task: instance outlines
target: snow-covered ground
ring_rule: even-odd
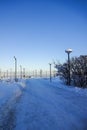
[[[0,82],[0,130],[87,130],[87,89],[82,89],[75,87],[71,87],[63,85],[58,79],[54,78],[50,84],[49,79],[43,78],[45,79],[38,78],[36,79],[32,78],[30,79],[20,80],[20,81],[16,83],[13,81],[9,82],[3,81]]]

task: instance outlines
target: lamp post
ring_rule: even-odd
[[[0,71],[0,80],[2,78],[1,73],[1,68]]]
[[[42,69],[40,69],[40,77],[42,77]]]
[[[64,51],[68,54],[68,84],[70,87],[71,82],[70,73],[70,54],[72,51],[72,49],[68,49]]]
[[[15,83],[17,80],[17,60],[15,56],[14,55],[15,63]]]
[[[51,72],[51,63],[49,63],[50,67],[50,83],[52,81]]]
[[[25,78],[26,77],[25,68],[23,68],[23,77]]]
[[[12,77],[12,69],[10,69],[10,80]]]
[[[20,64],[20,77],[22,80],[22,66]]]
[[[7,71],[7,80],[8,78],[8,69]]]
[[[47,70],[46,72],[46,79],[47,77]]]

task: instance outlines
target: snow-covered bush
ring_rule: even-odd
[[[87,56],[82,56],[78,57],[75,57],[71,59],[71,74],[72,72],[71,76],[72,82],[75,86],[83,87],[83,88],[87,87]]]
[[[87,86],[87,56],[82,56],[78,57],[75,57],[71,58],[70,63],[70,69],[71,83],[72,85],[77,86],[84,88],[86,88]],[[67,85],[68,83],[68,72],[69,74],[68,65],[68,61],[64,62],[66,63],[60,64],[55,65],[55,67],[58,71],[58,75],[60,75],[60,77]]]

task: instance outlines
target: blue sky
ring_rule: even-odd
[[[31,70],[34,69],[48,69],[48,63],[54,61],[52,60],[63,62],[67,59],[67,55],[65,53],[65,49],[70,48],[74,49],[73,50],[73,54],[72,52],[71,56],[87,55],[87,1],[85,0],[0,0],[0,60],[0,68],[4,69],[4,70],[8,68],[13,68],[14,64],[14,61],[13,56],[15,55],[17,58],[18,62],[18,66],[20,66],[20,64],[26,68]]]

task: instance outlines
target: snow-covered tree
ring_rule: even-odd
[[[83,88],[87,87],[87,56],[81,56],[79,57],[75,57],[71,58],[70,63],[70,72],[71,84],[76,86],[83,87]],[[68,65],[68,61],[64,62],[66,63],[60,64],[56,64],[55,67],[58,71],[58,76],[59,74],[62,80],[63,78],[63,80],[67,85],[68,83],[68,72],[69,74]]]
[[[75,86],[83,87],[87,87],[87,56],[79,56],[81,57],[76,57],[71,59],[71,74],[72,72],[71,76],[72,82]]]

